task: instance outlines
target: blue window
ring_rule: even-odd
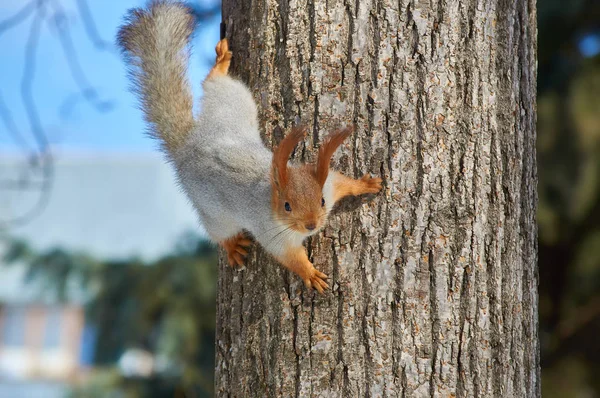
[[[25,333],[26,313],[23,307],[8,306],[3,309],[1,339],[3,345],[10,347],[20,347],[24,345],[25,341]]]
[[[80,360],[80,364],[86,366],[92,366],[94,363],[95,351],[97,340],[97,328],[86,323],[83,330],[82,338],[81,343]]]

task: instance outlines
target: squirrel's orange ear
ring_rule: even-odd
[[[286,136],[275,149],[273,153],[272,166],[272,173],[273,181],[277,187],[281,188],[287,184],[288,176],[287,164],[290,156],[298,143],[303,140],[306,130],[304,126],[297,126],[292,129],[291,133]]]
[[[319,149],[318,158],[315,171],[315,177],[320,185],[323,186],[328,176],[331,158],[335,151],[342,143],[353,131],[353,127],[350,126],[333,133],[326,138]]]

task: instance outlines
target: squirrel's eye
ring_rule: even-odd
[[[321,201],[321,206],[324,207],[325,205],[325,200],[323,197]]]
[[[290,204],[287,202],[285,202],[284,206],[286,211],[288,212],[292,212],[290,211],[292,210]]]

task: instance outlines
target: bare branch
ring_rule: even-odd
[[[196,6],[192,6],[193,11],[195,16],[198,21],[204,21],[216,16],[221,12],[221,6],[220,2],[212,6],[213,7],[203,8]]]
[[[108,112],[114,108],[112,101],[105,101],[101,100],[99,95],[89,82],[80,64],[72,41],[65,14],[56,2],[55,6],[57,9],[52,19],[59,35],[60,42],[62,47],[74,81],[78,85],[83,96],[86,100],[100,112]]]
[[[1,22],[0,23],[0,35],[6,31],[22,22],[32,13],[36,10],[36,0],[32,1],[27,4],[13,16]]]
[[[40,10],[33,21],[28,39],[26,43],[25,52],[25,60],[23,76],[21,82],[21,94],[30,124],[31,130],[35,137],[38,144],[39,153],[45,153],[48,149],[48,143],[47,138],[43,130],[33,97],[32,86],[35,77],[36,63],[36,55],[39,38],[40,37],[41,23],[43,18],[42,14],[43,10]]]
[[[108,50],[116,52],[114,46],[110,43],[102,39],[99,34],[96,25],[95,21],[90,11],[89,6],[86,0],[77,0],[77,6],[80,15],[84,23],[84,27],[87,34],[91,41],[97,49],[102,50]]]
[[[25,49],[25,66],[23,76],[21,82],[21,94],[31,129],[33,135],[36,141],[38,148],[38,155],[30,164],[39,166],[42,178],[39,195],[35,205],[24,214],[8,220],[0,220],[0,227],[24,225],[40,214],[48,204],[53,178],[53,160],[50,152],[47,138],[40,121],[36,105],[33,96],[32,84],[34,80],[36,67],[36,55],[41,29],[41,25],[43,18],[44,9],[41,5],[37,10],[36,14],[31,26]]]

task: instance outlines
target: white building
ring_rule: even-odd
[[[101,257],[118,258],[136,256],[149,259],[159,256],[171,249],[183,230],[201,231],[191,207],[177,185],[172,168],[157,154],[56,154],[54,165],[54,176],[49,200],[42,213],[32,221],[7,231],[13,236],[25,239],[39,248],[66,247]],[[22,192],[1,190],[0,195],[0,222],[20,216],[34,205],[39,196],[39,191],[35,190]],[[10,179],[19,175],[19,168],[22,163],[17,159],[0,154],[0,179]]]

